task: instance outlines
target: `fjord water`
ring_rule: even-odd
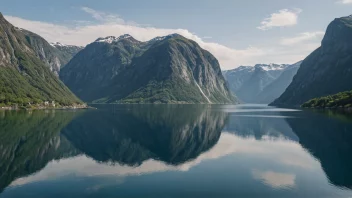
[[[326,112],[316,112],[274,108],[257,105],[99,105],[97,110],[60,111],[0,111],[0,197],[237,197],[352,197],[352,120],[343,115]]]

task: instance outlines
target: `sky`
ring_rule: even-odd
[[[29,30],[40,35],[50,42],[60,42],[65,44],[85,46],[100,37],[128,34],[141,41],[146,41],[158,36],[163,36],[174,33],[178,33],[197,42],[203,48],[209,51],[218,59],[223,70],[235,68],[242,65],[248,65],[276,63],[281,64],[292,64],[302,60],[319,46],[329,23],[335,18],[352,15],[352,0],[147,0],[73,0],[38,0],[34,1],[12,0],[1,0],[1,6],[0,10],[7,20],[15,26]]]

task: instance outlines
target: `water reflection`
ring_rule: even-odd
[[[176,197],[231,197],[235,196],[258,197],[342,197],[351,196],[351,171],[351,160],[349,156],[352,140],[352,123],[317,113],[274,109],[262,106],[242,106],[174,105],[111,105],[99,106],[99,110],[71,112],[64,111],[0,112],[0,188],[5,190],[0,197],[20,197],[35,195],[39,197],[54,197],[76,195],[76,197],[94,196],[149,197],[161,196]]]
[[[66,113],[51,111],[42,111],[28,112],[22,111],[18,112],[12,111],[0,111],[2,118],[0,122],[0,192],[16,178],[28,175],[40,170],[51,160],[63,158],[75,155],[78,151],[73,147],[71,147],[69,142],[60,134],[61,129],[67,125],[78,113],[72,112]]]
[[[333,114],[329,113],[330,116],[326,116],[324,112],[315,113],[311,112],[307,112],[302,119],[286,119],[290,126],[295,132],[299,138],[299,143],[320,161],[321,165],[332,184],[352,189],[352,160],[351,156],[352,150],[352,125],[351,120],[346,120],[346,116],[341,122],[341,115],[337,114],[338,117],[334,117]]]
[[[115,106],[113,111],[103,111],[97,116],[96,112],[92,111],[86,113],[73,121],[63,130],[63,134],[68,138],[73,145],[87,155],[98,161],[103,162],[125,164],[133,166],[139,165],[144,161],[148,159],[156,159],[170,164],[177,165],[185,162],[196,157],[216,144],[227,119],[227,114],[222,112],[214,112],[204,107],[177,105],[168,106],[152,105],[140,106],[142,105],[131,105],[126,107]]]

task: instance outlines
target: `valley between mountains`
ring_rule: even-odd
[[[342,108],[351,106],[351,94],[340,93],[352,90],[352,26],[352,17],[348,16],[335,19],[328,26],[321,46],[305,59],[292,64],[258,64],[254,66],[240,66],[230,70],[222,71],[218,60],[209,52],[201,48],[197,43],[178,34],[174,34],[158,37],[146,42],[139,41],[128,34],[97,38],[96,40],[84,47],[80,46],[66,45],[59,43],[50,43],[39,35],[12,25],[0,13],[0,107],[10,107],[14,105],[27,108],[37,108],[47,104],[57,104],[50,107],[78,106],[87,103],[188,104],[232,104],[245,103],[268,104],[276,106],[301,106],[304,102],[306,107],[322,107],[316,103],[321,100],[313,98],[327,97],[332,101],[324,107]],[[340,96],[328,97],[334,93]],[[339,98],[338,102],[333,100]]]

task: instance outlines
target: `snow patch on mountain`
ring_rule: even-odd
[[[122,35],[118,37],[113,36],[109,36],[104,38],[102,37],[97,39],[95,42],[102,42],[111,44],[111,43],[119,41],[125,39],[132,38],[132,36],[128,34],[123,34],[125,35]]]
[[[157,41],[161,41],[165,39],[174,37],[180,35],[178,34],[174,33],[176,34],[171,34],[166,36],[162,36],[156,37],[152,39],[149,41],[148,40],[149,43]]]
[[[258,64],[253,67],[264,69],[262,70],[268,71],[279,70],[283,70],[289,65],[285,64],[276,64],[270,63],[272,64]]]

